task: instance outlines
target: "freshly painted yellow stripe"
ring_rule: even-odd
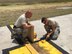
[[[39,54],[32,46],[31,44],[26,44],[26,46],[31,52],[31,54]]]
[[[31,54],[31,52],[25,47],[27,46],[24,46],[22,47],[9,51],[9,54]]]
[[[44,40],[40,40],[42,41],[38,41],[40,42],[38,43],[40,47],[44,49],[50,54],[63,54],[61,52],[51,45],[51,44]]]
[[[9,51],[9,54],[39,54],[30,44],[26,44],[25,46],[19,48]]]

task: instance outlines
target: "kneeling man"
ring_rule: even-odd
[[[17,20],[14,25],[14,28],[13,29],[17,36],[17,38],[19,38],[23,40],[27,38],[29,39],[27,40],[31,40],[29,41],[33,42],[34,36],[34,26],[29,23],[28,20],[31,18],[32,14],[30,11],[28,11],[26,12],[20,16]]]
[[[45,17],[44,16],[41,20],[41,21],[44,25],[44,27],[47,33],[45,34],[43,38],[47,40],[52,40],[50,39],[55,40],[58,38],[60,32],[60,28],[57,22],[55,21],[50,20]]]

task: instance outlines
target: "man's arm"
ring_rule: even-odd
[[[31,24],[27,21],[29,20],[25,20],[24,18],[21,18],[22,27],[25,29],[29,28],[30,26],[31,28]]]
[[[49,36],[50,38],[50,35],[54,33],[55,29],[55,25],[51,22],[52,30],[49,34],[48,32],[47,35],[46,40]]]
[[[32,25],[27,21],[25,22],[29,25]]]
[[[21,26],[25,29],[29,28],[33,25],[27,25],[29,24],[25,23]]]

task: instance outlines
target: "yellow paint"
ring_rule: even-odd
[[[39,54],[32,46],[31,44],[26,44],[26,46],[31,52],[31,54]]]
[[[39,54],[32,46],[31,44],[27,44],[24,46],[19,48],[9,51],[9,54]],[[42,40],[38,42],[39,46],[45,50],[50,54],[62,54],[62,53],[50,44],[46,41],[44,40]]]
[[[24,46],[22,47],[9,51],[9,54],[31,54],[31,52],[25,47],[27,46]]]
[[[12,29],[14,25],[10,25],[11,27]]]
[[[39,54],[30,44],[26,44],[25,46],[19,48],[9,51],[9,54]]]
[[[51,45],[51,44],[44,40],[40,40],[42,41],[39,41],[39,46],[45,50],[48,51],[49,54],[63,54],[61,52]]]

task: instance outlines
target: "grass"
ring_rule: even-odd
[[[41,4],[27,5],[18,5],[4,6],[0,6],[0,26],[3,26],[9,24],[14,24],[14,23],[19,16],[29,9],[32,11],[33,15],[31,19],[32,22],[32,20],[36,20],[40,19],[45,16],[46,17],[51,17],[63,15],[68,14],[72,14],[72,9],[64,9],[66,10],[62,9],[55,9],[58,7],[67,6],[71,6],[72,8],[72,2],[68,2],[70,3],[53,3],[45,4]]]
[[[11,3],[20,5],[20,3],[23,4],[23,3],[27,5],[36,4],[41,3],[45,4],[43,3],[54,3],[67,2],[71,2],[72,0],[0,0],[1,5],[3,6],[7,6],[9,4],[13,4]]]

